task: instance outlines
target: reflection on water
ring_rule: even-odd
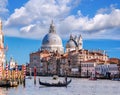
[[[40,86],[38,82],[38,78],[37,77],[36,84],[35,86],[34,83],[34,79],[33,77],[30,81],[30,79],[26,79],[26,83],[25,87],[22,85],[17,86],[19,87],[13,88],[0,88],[0,95],[120,95],[120,83],[119,81],[103,80],[91,81],[87,79],[75,79],[77,78],[72,79],[72,81],[67,88],[65,87],[50,87]],[[52,78],[46,77],[41,77],[41,81],[47,81],[51,79]]]

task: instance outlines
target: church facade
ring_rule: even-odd
[[[95,74],[96,72],[101,74],[103,73],[102,71],[105,71],[104,74],[108,72],[107,70],[103,70],[104,68],[105,67],[101,65],[107,64],[111,66],[116,68],[116,67],[110,64],[112,63],[111,61],[109,58],[109,57],[104,51],[100,50],[96,50],[92,51],[84,49],[83,46],[83,40],[81,35],[77,36],[70,35],[70,37],[66,44],[65,51],[64,53],[64,47],[63,47],[61,38],[57,35],[54,24],[53,25],[53,21],[50,25],[50,26],[48,34],[46,34],[42,41],[42,43],[41,50],[34,52],[30,54],[30,62],[27,68],[28,68],[28,72],[30,67],[31,68],[33,73],[33,70],[35,66],[38,74],[43,75],[52,75],[57,74],[63,76],[67,73],[70,76],[90,76],[91,74]],[[99,71],[96,71],[96,68],[98,68],[100,67],[101,71],[97,70]],[[111,72],[118,73],[118,69],[117,71],[108,71]],[[116,65],[117,67],[117,62]]]

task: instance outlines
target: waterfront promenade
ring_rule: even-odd
[[[71,83],[67,88],[65,87],[48,87],[40,86],[38,82],[38,76],[36,80],[36,86],[34,83],[34,79],[33,77],[30,81],[30,79],[26,79],[26,84],[24,87],[22,84],[17,87],[13,88],[0,88],[0,95],[119,95],[120,91],[120,85],[119,81],[103,80],[99,80],[99,79],[96,81],[91,81],[87,79],[81,78],[72,78],[72,82]],[[47,81],[51,79],[51,77],[40,77],[41,79],[41,81]]]

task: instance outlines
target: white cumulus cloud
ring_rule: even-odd
[[[105,38],[110,39],[120,39],[119,37],[120,35],[120,9],[114,8],[114,6],[110,6],[110,10],[106,8],[102,8],[96,12],[95,16],[94,16],[90,18],[86,16],[83,16],[80,10],[78,10],[77,14],[71,14],[71,10],[77,5],[80,0],[36,0],[30,0],[20,8],[19,9],[15,9],[15,12],[12,14],[10,16],[5,23],[6,30],[5,34],[8,35],[12,36],[13,35],[19,37],[36,38],[40,38],[44,37],[45,34],[48,33],[49,29],[49,25],[52,19],[54,20],[57,32],[60,36],[64,38],[69,36],[68,34],[81,34],[85,37],[83,38],[97,38],[101,39]],[[16,30],[16,34],[15,32]]]
[[[61,24],[59,24],[59,30],[62,29],[62,33],[65,33],[67,36],[68,32],[70,35],[70,33],[74,33],[86,35],[87,39],[89,34],[90,34],[94,36],[93,38],[102,38],[113,39],[111,38],[116,39],[120,39],[118,36],[119,35],[120,37],[120,17],[119,19],[120,15],[120,9],[115,9],[113,10],[108,14],[107,13],[105,14],[106,13],[102,14],[96,14],[93,18],[83,17],[84,16],[80,17],[82,16],[79,17],[74,15],[66,17],[64,20],[64,21],[61,22]],[[116,37],[111,35],[114,35],[112,34],[116,35]]]
[[[6,8],[8,3],[8,0],[0,0],[0,17],[3,18],[5,17],[6,13],[8,13],[8,9]]]

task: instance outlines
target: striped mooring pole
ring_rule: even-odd
[[[6,80],[8,80],[8,65],[6,61]]]
[[[24,80],[26,76],[26,67],[27,66],[23,65],[23,70]]]

